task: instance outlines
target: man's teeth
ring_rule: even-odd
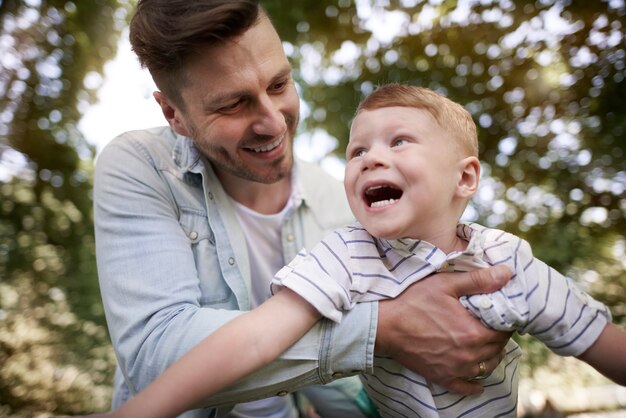
[[[375,208],[376,207],[382,207],[390,205],[396,202],[398,200],[391,198],[393,199],[389,199],[380,201],[372,202],[370,206],[371,207]]]
[[[255,148],[251,148],[252,150],[253,151],[257,153],[262,152],[267,152],[272,150],[279,146],[283,139],[283,135],[277,139],[277,140],[270,144]]]

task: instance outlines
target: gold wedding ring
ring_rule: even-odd
[[[486,365],[484,361],[480,361],[478,365],[479,369],[479,371],[477,375],[472,379],[474,380],[481,380],[487,377],[486,369]]]

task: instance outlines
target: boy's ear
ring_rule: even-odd
[[[477,192],[480,178],[480,164],[478,159],[472,156],[464,159],[459,162],[459,170],[460,174],[459,181],[457,185],[457,197],[466,198],[470,198]]]
[[[182,118],[182,114],[178,108],[173,104],[169,100],[163,93],[159,91],[154,91],[153,96],[160,107],[164,116],[171,128],[179,134],[183,136],[190,137],[190,132],[186,127]]]

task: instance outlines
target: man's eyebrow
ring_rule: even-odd
[[[278,80],[288,77],[290,77],[292,70],[291,65],[288,65],[279,72],[272,78],[272,83]]]
[[[212,110],[216,109],[233,100],[234,100],[249,96],[252,94],[247,90],[238,90],[214,95],[203,100],[203,108],[205,109]],[[272,84],[279,80],[283,79],[290,76],[292,69],[290,65],[280,71],[271,79],[270,84]]]

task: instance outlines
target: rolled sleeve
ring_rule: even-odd
[[[572,279],[564,276],[534,256],[528,242],[511,234],[496,230],[488,230],[484,244],[486,258],[491,265],[505,264],[514,272],[512,279],[500,291],[489,294],[461,298],[465,306],[488,326],[500,331],[517,331],[522,334],[529,334],[540,340],[555,353],[564,356],[581,354],[593,344],[612,317],[608,308],[581,290]]]
[[[378,302],[357,303],[354,308],[344,314],[340,324],[325,320],[323,331],[323,341],[320,354],[321,361],[320,366],[321,379],[323,383],[349,375],[360,373],[373,374],[374,349],[378,319]]]

